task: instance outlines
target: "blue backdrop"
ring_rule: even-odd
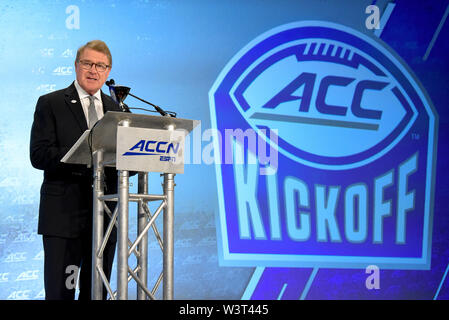
[[[253,0],[129,1],[115,0],[93,1],[36,1],[0,1],[0,110],[2,114],[0,118],[0,299],[43,299],[43,254],[41,236],[36,235],[40,186],[43,173],[32,168],[28,158],[29,136],[35,104],[40,95],[66,87],[75,79],[74,62],[77,48],[92,39],[102,39],[109,45],[114,60],[110,76],[119,84],[130,86],[133,93],[165,108],[177,112],[179,117],[201,120],[201,125],[189,138],[190,149],[184,174],[176,176],[175,233],[175,299],[448,299],[449,281],[446,277],[449,265],[447,200],[448,194],[448,112],[446,106],[449,96],[447,89],[449,65],[446,57],[449,35],[449,1],[371,1],[348,0],[286,1]],[[303,24],[307,21],[328,23],[354,33],[386,50],[413,79],[430,107],[430,116],[410,102],[418,120],[417,127],[400,135],[402,150],[417,150],[429,169],[407,188],[416,190],[415,208],[428,206],[427,220],[412,220],[411,225],[429,224],[412,236],[423,250],[425,246],[429,254],[418,264],[393,266],[366,260],[351,266],[353,243],[341,248],[308,246],[291,249],[300,257],[304,248],[310,255],[293,263],[271,263],[253,256],[234,259],[231,250],[264,253],[264,245],[241,242],[238,222],[233,223],[232,212],[236,212],[236,181],[226,180],[226,176],[235,177],[231,167],[216,165],[201,153],[211,145],[206,133],[212,128],[243,128],[248,125],[238,112],[220,110],[215,90],[224,88],[233,66],[264,38],[289,24]],[[161,254],[155,239],[150,237],[150,283],[155,282],[161,269]],[[309,169],[308,174],[295,176],[309,182],[319,176],[319,185],[335,185],[340,178],[337,173],[324,175]],[[323,259],[310,258],[314,254],[323,254],[318,250],[327,250],[322,256],[347,255],[349,263],[323,263]],[[373,273],[365,269],[370,264],[380,265],[379,286],[371,289],[366,281]],[[381,152],[385,164],[393,163],[397,174],[401,154]],[[150,190],[159,193],[161,181],[159,175],[150,174]],[[392,258],[398,256],[398,250],[382,246],[371,246]],[[291,165],[280,152],[278,174]],[[262,212],[269,195],[260,191],[257,196]],[[379,28],[374,28],[375,12],[372,5],[379,9]],[[146,107],[131,97],[126,101],[129,106]],[[313,168],[306,156],[300,157],[306,169]],[[358,179],[367,185],[374,182],[362,174]],[[255,97],[264,95],[263,88],[250,93]],[[136,216],[131,213],[131,227],[134,231]],[[428,181],[424,188],[430,192],[419,190],[421,181]],[[313,151],[319,140],[306,148]],[[327,68],[318,64],[317,74]],[[385,165],[379,175],[391,169]],[[130,284],[130,298],[136,292]],[[303,204],[295,200],[295,210]],[[296,139],[295,133],[285,143]],[[285,203],[281,202],[279,212],[283,210]],[[257,231],[252,224],[248,230]],[[414,256],[421,257],[421,251]]]

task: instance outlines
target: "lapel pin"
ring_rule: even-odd
[[[75,100],[71,100],[71,104],[72,102],[73,104],[78,102]]]

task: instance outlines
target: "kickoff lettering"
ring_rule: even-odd
[[[292,241],[309,241],[314,227],[316,231],[316,242],[336,242],[365,243],[369,241],[375,244],[382,244],[384,236],[383,227],[386,219],[395,219],[396,229],[395,236],[396,244],[406,244],[407,215],[413,212],[415,204],[415,191],[408,189],[408,179],[418,168],[418,153],[416,153],[396,168],[392,168],[372,180],[372,203],[368,202],[370,189],[366,183],[362,182],[353,184],[348,186],[309,184],[297,177],[288,176],[282,181],[278,181],[277,175],[259,176],[259,165],[255,155],[248,151],[248,163],[243,165],[234,165],[235,187],[238,212],[238,222],[240,239],[270,240],[282,240],[280,207],[285,204],[285,215],[284,219],[288,236]],[[269,226],[264,224],[257,197],[258,191],[258,181],[260,177],[266,179],[267,204],[269,219]],[[394,208],[391,199],[385,197],[385,189],[395,184],[397,182],[396,207]],[[284,184],[284,198],[280,200],[278,184]],[[236,142],[235,147],[236,153],[242,154],[243,148]],[[337,212],[337,208],[340,201],[344,201],[343,212]],[[337,219],[337,215],[344,215],[343,219]],[[368,216],[372,205],[372,217]],[[344,225],[339,225],[338,221],[344,221]],[[374,232],[369,233],[370,227]],[[370,233],[373,237],[368,239]],[[312,220],[316,225],[312,226]]]

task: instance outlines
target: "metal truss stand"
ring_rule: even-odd
[[[67,163],[93,166],[94,177],[93,200],[92,293],[92,299],[99,300],[103,298],[103,285],[112,300],[128,300],[128,282],[134,280],[137,284],[137,300],[155,299],[157,288],[163,283],[163,299],[169,300],[173,299],[174,277],[174,178],[175,174],[184,172],[183,148],[185,136],[198,125],[200,121],[167,117],[160,117],[119,112],[107,112],[101,120],[90,130],[86,130],[66,154],[61,161]],[[163,253],[163,264],[162,271],[150,290],[148,282],[148,233],[151,227]],[[114,292],[103,269],[103,254],[114,227],[117,228],[117,288]],[[150,142],[155,143],[154,139],[158,140],[161,146],[167,144],[172,145],[172,154],[168,157],[165,153],[160,157],[146,158],[136,157],[130,158],[122,156],[138,141],[148,141],[146,149]],[[118,189],[116,194],[104,195],[104,166],[117,168],[118,172]],[[163,178],[163,194],[148,194],[148,172],[159,172]],[[137,237],[133,243],[129,238],[129,202],[138,203],[137,226]],[[138,194],[130,194],[129,189],[129,170],[138,172]],[[159,234],[155,221],[163,211],[163,237]],[[128,260],[133,253],[138,264],[133,270],[129,265]],[[152,200],[161,202],[155,211],[151,212],[148,205]],[[107,204],[109,202],[117,202],[112,213]],[[110,217],[109,224],[104,226],[105,213]]]
[[[162,281],[163,285],[163,300],[173,300],[174,278],[174,178],[175,174],[163,173],[163,195],[148,194],[148,173],[138,173],[138,194],[129,194],[129,171],[118,171],[118,190],[117,194],[104,195],[103,188],[104,173],[103,154],[102,150],[96,150],[93,155],[94,164],[93,217],[93,246],[92,299],[101,301],[104,284],[112,300],[128,300],[128,282],[134,280],[137,285],[137,300],[155,299],[156,292]],[[114,227],[117,227],[117,290],[113,291],[107,279],[103,269],[103,252],[110,235]],[[150,290],[148,283],[148,232],[151,227],[163,253],[163,269],[156,282]],[[129,202],[137,202],[138,206],[137,237],[133,243],[128,237],[129,229]],[[154,222],[163,211],[163,240]],[[151,213],[147,204],[152,201],[162,201],[155,212]],[[127,262],[132,253],[137,257],[137,265],[133,270]],[[112,213],[106,204],[109,200],[117,202],[116,209]],[[104,212],[111,218],[109,224],[104,232]]]

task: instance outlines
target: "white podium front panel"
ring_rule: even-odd
[[[184,143],[187,132],[183,130],[164,130],[117,126],[117,139],[116,166],[117,170],[170,173],[184,173]]]

